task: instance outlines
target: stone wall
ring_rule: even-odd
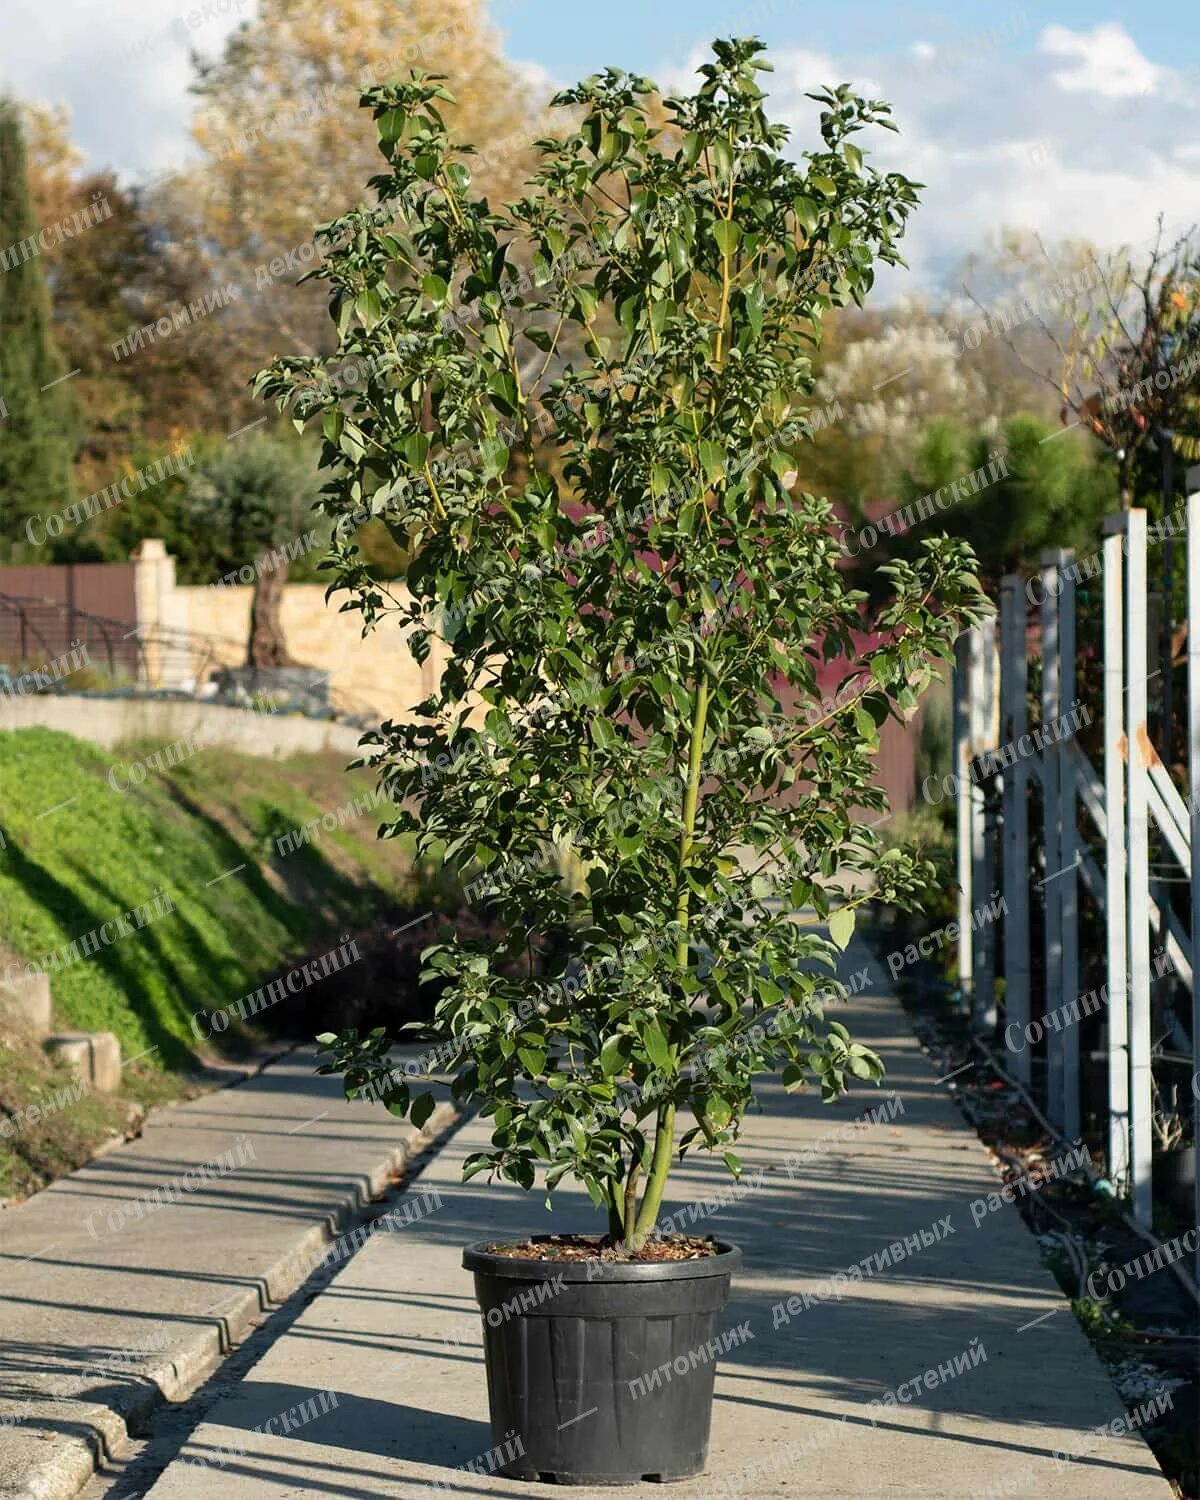
[[[63,694],[42,694],[25,697],[0,697],[0,731],[41,727],[60,731],[110,749],[133,739],[164,747],[198,736],[203,744],[227,746],[249,754],[272,758],[331,750],[346,754],[347,760],[354,758],[361,731],[344,725],[290,714],[273,714],[217,704],[177,699],[125,697],[106,698]]]
[[[326,605],[324,584],[287,584],[283,598],[282,623],[289,651],[298,662],[328,673],[332,700],[340,708],[397,718],[430,693],[435,685],[435,659],[433,653],[422,667],[413,660],[404,633],[394,619],[386,618],[364,638],[358,611],[340,612],[338,597]],[[253,586],[176,586],[174,593],[180,604],[176,616],[182,629],[211,640],[213,661],[221,665],[239,665],[244,661]],[[407,598],[403,584],[391,584],[390,591],[403,603]]]

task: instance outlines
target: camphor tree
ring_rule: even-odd
[[[783,154],[788,132],[765,117],[757,40],[718,41],[695,95],[666,102],[668,132],[648,124],[649,81],[611,70],[557,96],[571,123],[564,138],[542,140],[529,196],[501,209],[471,194],[470,157],[442,128],[443,81],[422,74],[366,92],[388,169],[372,181],[379,203],[321,227],[340,351],[372,368],[367,388],[348,398],[332,383],[333,361],[282,358],[258,377],[259,394],[322,426],[338,579],[370,629],[396,613],[421,660],[440,634],[446,655],[436,690],[412,715],[380,727],[371,757],[398,808],[389,830],[417,829],[419,849],[487,879],[502,942],[443,941],[426,951],[427,969],[446,983],[433,1025],[455,1100],[478,1102],[495,1127],[490,1148],[465,1164],[531,1188],[541,1167],[547,1190],[572,1173],[605,1210],[616,1253],[638,1252],[657,1220],[671,1163],[694,1145],[724,1153],[729,1167],[755,1075],[780,1071],[789,1090],[815,1078],[826,1098],[883,1073],[880,1061],[825,1012],[834,985],[820,971],[848,941],[862,893],[834,908],[836,888],[853,874],[887,900],[913,900],[929,870],[902,849],[883,851],[868,819],[885,804],[870,780],[879,727],[892,710],[910,708],[962,627],[984,607],[966,545],[932,538],[917,561],[892,566],[893,595],[874,622],[884,641],[856,661],[863,597],[846,583],[830,505],[782,483],[811,398],[810,356],[826,311],[868,291],[875,258],[894,262],[915,185],[867,167],[854,136],[889,113],[844,87],[819,94],[821,144],[794,163]],[[434,1095],[390,1068],[385,1034],[322,1036],[349,1095],[376,1091],[394,1113],[424,1122]],[[391,599],[365,576],[350,537],[361,506],[401,524],[415,540],[407,603]],[[518,378],[529,339],[552,361],[556,331],[571,325],[587,337],[587,358],[548,380]],[[833,712],[805,717],[781,707],[789,690],[813,702],[821,655],[855,661]],[[561,459],[551,473],[529,460],[519,488],[506,481],[511,447],[532,456],[539,424]],[[793,918],[808,905],[829,921],[829,937]],[[570,956],[554,962],[549,939],[566,931]],[[567,850],[579,880],[562,880],[555,856]],[[525,281],[513,270],[518,245],[534,270]],[[617,332],[596,331],[602,307]]]

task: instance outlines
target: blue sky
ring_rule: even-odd
[[[664,62],[686,54],[694,41],[732,34],[757,34],[773,46],[799,46],[827,52],[863,53],[901,51],[913,42],[978,44],[988,33],[994,34],[996,50],[1014,57],[1027,50],[1040,31],[1052,23],[1083,31],[1107,20],[1120,23],[1144,52],[1183,67],[1200,64],[1200,20],[1194,0],[1146,0],[1142,5],[1100,5],[1074,0],[1046,5],[1044,1],[944,0],[943,4],[894,5],[885,0],[847,0],[834,5],[788,0],[606,0],[595,6],[575,0],[550,5],[537,0],[493,0],[490,11],[508,39],[511,55],[535,60],[560,80],[571,81],[609,63],[652,74]],[[603,20],[602,34],[595,35],[594,16]]]
[[[1200,30],[1192,0],[1154,0],[1140,7],[1057,0],[1052,4],[945,0],[941,6],[856,0],[823,6],[786,0],[494,0],[489,9],[510,57],[543,93],[613,62],[649,74],[670,88],[684,88],[713,35],[758,33],[772,48],[771,113],[791,126],[797,150],[813,141],[813,106],[804,93],[825,83],[846,81],[893,103],[902,134],[865,141],[879,167],[902,171],[927,185],[905,244],[912,271],[895,289],[936,290],[953,283],[964,258],[1012,228],[1037,231],[1047,238],[1082,237],[1105,249],[1148,240],[1160,210],[1179,229],[1200,218]],[[140,178],[180,163],[189,149],[189,42],[211,53],[256,0],[210,0],[210,17],[190,33],[180,19],[206,0],[46,0],[0,0],[0,87],[67,104],[90,167],[112,165],[126,178]]]

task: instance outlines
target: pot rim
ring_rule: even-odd
[[[664,1261],[619,1261],[534,1259],[507,1256],[489,1251],[487,1246],[500,1240],[500,1235],[464,1247],[462,1264],[465,1269],[517,1281],[545,1281],[555,1278],[574,1283],[652,1282],[697,1279],[729,1275],[742,1267],[742,1252],[738,1246],[723,1240],[715,1240],[718,1254],[686,1260]]]

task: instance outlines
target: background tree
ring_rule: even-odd
[[[80,155],[71,142],[66,110],[28,101],[22,105],[30,190],[38,222],[49,226],[100,202],[108,216],[70,237],[48,240],[41,256],[51,294],[56,338],[79,370],[71,389],[80,409],[84,434],[75,462],[76,485],[83,494],[102,488],[123,472],[132,453],[151,459],[190,440],[199,428],[229,431],[224,346],[218,335],[219,319],[205,319],[168,338],[146,344],[130,357],[114,360],[113,347],[132,328],[169,316],[201,292],[194,258],[182,253],[156,215],[155,194],[138,187],[122,187],[110,171],[80,174]],[[53,550],[55,558],[123,558],[116,515],[105,513],[81,532],[60,538]]]
[[[211,573],[215,578],[257,563],[246,661],[249,666],[266,669],[296,665],[285,644],[280,607],[290,568],[274,556],[293,543],[298,549],[308,533],[321,529],[313,510],[319,487],[313,448],[257,432],[220,445],[200,464],[187,486],[186,499],[189,522],[209,540]],[[309,573],[324,550],[323,545],[297,551],[306,560]]]
[[[502,197],[521,180],[530,160],[528,143],[536,133],[534,101],[523,76],[503,60],[499,36],[489,25],[481,0],[261,0],[256,15],[231,34],[220,57],[197,63],[194,135],[202,160],[157,193],[154,207],[180,256],[191,258],[194,279],[208,285],[238,284],[243,295],[211,323],[224,341],[224,377],[218,382],[230,431],[248,420],[246,381],[279,347],[314,355],[329,346],[325,301],[313,286],[297,288],[296,280],[313,261],[295,261],[297,252],[312,245],[313,226],[330,217],[330,205],[342,201],[347,183],[364,183],[377,168],[356,119],[360,91],[416,66],[431,70],[453,68],[459,83],[456,103],[447,110],[447,124],[480,146],[473,168],[483,191]]]
[[[918,523],[900,538],[883,533],[885,544],[871,561],[888,562],[897,556],[915,556],[931,523],[940,531],[969,541],[979,561],[981,575],[994,590],[1005,572],[1035,572],[1043,548],[1076,546],[1084,555],[1095,550],[1104,517],[1117,507],[1116,476],[1093,441],[1079,434],[1062,435],[1058,425],[1024,413],[1010,418],[997,432],[942,418],[927,425],[908,464],[898,468],[895,490],[896,506],[902,509],[982,467],[998,453],[1003,457],[1005,474],[937,515],[937,522]]]
[[[0,346],[0,550],[13,560],[33,560],[35,553],[25,536],[24,522],[28,516],[60,510],[72,495],[72,461],[78,441],[79,421],[75,398],[68,383],[56,383],[68,372],[54,339],[50,298],[41,253],[26,255],[20,247],[39,231],[28,186],[22,128],[18,111],[12,101],[0,101],[0,257]]]
[[[1185,455],[1200,451],[1200,238],[1195,227],[1168,243],[1161,218],[1150,246],[1139,255],[1127,247],[1107,255],[1074,241],[1050,248],[1037,236],[1011,236],[994,265],[1001,272],[1021,274],[1043,290],[1034,321],[1043,338],[1040,358],[1022,357],[1030,373],[1050,383],[1058,393],[1062,423],[1082,426],[1099,438],[1115,464],[1122,507],[1141,504],[1157,515],[1175,488],[1172,458],[1177,449]]]

